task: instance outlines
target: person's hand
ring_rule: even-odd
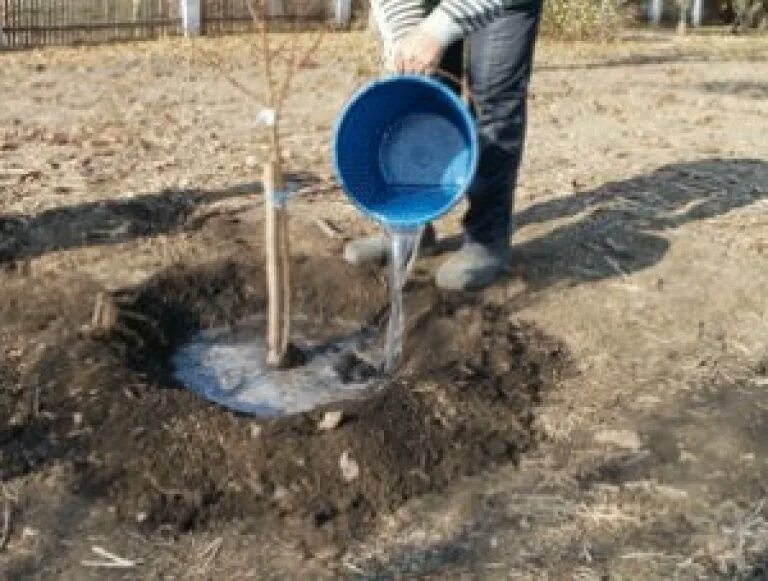
[[[427,33],[416,28],[403,39],[395,49],[394,64],[396,72],[416,74],[431,74],[437,69],[445,49],[438,39]]]

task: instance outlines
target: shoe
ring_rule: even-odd
[[[436,274],[436,283],[439,288],[445,290],[464,291],[479,290],[488,286],[495,281],[507,270],[511,254],[508,241],[503,239],[492,243],[482,243],[471,241],[465,241],[462,247],[447,261],[439,268]]]
[[[366,264],[386,264],[390,250],[390,243],[388,237],[384,234],[377,234],[360,238],[349,242],[344,248],[344,260],[349,263],[358,266]],[[432,225],[428,225],[425,229],[421,238],[419,249],[420,253],[433,249],[437,243],[435,230]]]

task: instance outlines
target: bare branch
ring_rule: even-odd
[[[258,103],[262,103],[262,96],[258,95],[254,90],[250,89],[227,72],[221,59],[218,55],[213,55],[208,53],[199,47],[196,47],[198,54],[206,64],[212,67],[234,87],[246,96]]]
[[[260,34],[261,38],[262,58],[262,68],[266,86],[266,99],[267,107],[275,110],[275,115],[274,120],[270,128],[271,157],[279,162],[281,155],[279,141],[279,115],[276,89],[272,66],[273,56],[272,48],[270,43],[268,17],[267,0],[262,0],[262,9]],[[248,8],[256,26],[260,25],[258,15],[253,5],[252,0],[248,0]]]
[[[272,49],[273,58],[276,60],[280,59],[285,52],[287,48],[291,45],[291,37],[289,36],[285,40],[274,47]]]
[[[266,91],[265,100],[268,107],[274,108],[276,103],[275,92],[275,83],[272,70],[272,62],[273,56],[270,43],[269,32],[267,0],[262,0],[261,5],[261,15],[255,10],[252,0],[248,0],[247,6],[253,20],[254,24],[260,32],[262,56],[263,62],[262,61],[263,72],[266,84]]]
[[[277,94],[277,107],[282,107],[287,97],[291,82],[297,67],[298,54],[297,43],[294,41],[291,45],[291,50],[289,59],[286,65],[285,73],[280,87]]]
[[[324,37],[325,30],[321,29],[312,40],[305,51],[299,53],[296,41],[292,46],[291,57],[287,65],[287,69],[278,96],[278,106],[282,106],[287,99],[292,81],[298,69],[302,67],[319,46]],[[300,2],[297,2],[297,8],[294,16],[293,29],[294,33],[298,32],[302,10],[298,7],[304,5]]]
[[[324,39],[327,32],[327,29],[322,29],[315,33],[315,37],[308,48],[305,52],[300,61],[298,66],[303,66],[307,62],[311,56],[318,48],[321,43]]]

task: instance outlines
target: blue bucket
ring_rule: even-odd
[[[439,81],[425,77],[406,75],[390,77],[372,82],[356,93],[344,109],[336,124],[334,138],[334,166],[344,191],[362,212],[389,227],[398,228],[417,227],[435,219],[452,209],[464,194],[471,183],[477,167],[479,149],[475,123],[468,108],[451,89]]]

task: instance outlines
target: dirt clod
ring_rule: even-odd
[[[318,429],[326,431],[336,429],[340,424],[343,418],[343,412],[338,410],[324,412],[321,420],[318,424]]]
[[[348,451],[344,451],[341,456],[339,462],[339,466],[341,470],[343,480],[348,483],[352,482],[358,478],[360,473],[360,469],[358,463],[353,459]]]
[[[365,382],[376,377],[379,373],[375,366],[370,362],[365,360],[357,354],[351,351],[345,351],[334,364],[334,369],[340,380],[344,383]]]

